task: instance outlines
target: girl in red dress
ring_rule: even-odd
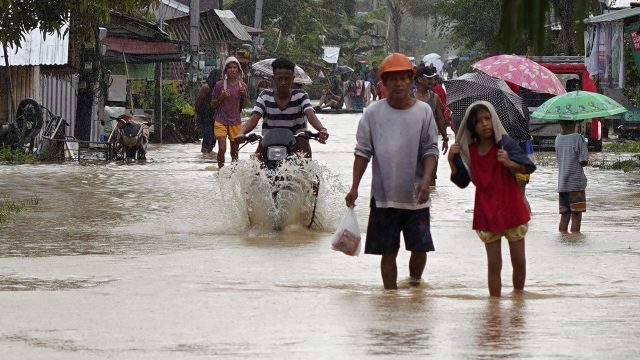
[[[448,158],[451,169],[452,179],[459,187],[466,187],[470,180],[476,187],[473,222],[473,228],[485,245],[488,263],[488,288],[491,296],[501,296],[501,271],[502,265],[501,238],[505,237],[508,241],[513,272],[512,278],[514,291],[523,291],[526,274],[525,241],[530,216],[513,173],[518,172],[527,174],[535,171],[535,166],[513,139],[509,137],[501,124],[493,106],[487,102],[476,102],[468,108],[456,137],[456,144],[452,145]],[[459,180],[466,177],[466,181]]]

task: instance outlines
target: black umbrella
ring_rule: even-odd
[[[490,102],[494,107],[505,129],[512,138],[517,141],[524,141],[530,139],[529,124],[529,110],[524,106],[521,98],[511,90],[504,80],[498,79],[479,72],[465,74],[457,78],[445,82],[447,91],[447,105],[452,110],[452,114],[455,130],[459,127],[466,110],[473,102],[481,100]]]
[[[354,71],[353,69],[345,65],[341,65],[336,67],[333,72],[336,74],[340,75],[350,73]]]

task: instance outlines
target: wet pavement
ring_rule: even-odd
[[[325,359],[413,358],[422,355],[440,359],[548,358],[577,359],[593,358],[626,359],[640,357],[640,175],[588,167],[588,211],[583,217],[582,235],[562,235],[557,232],[556,164],[544,158],[526,191],[534,213],[527,239],[527,292],[522,296],[511,295],[508,247],[503,243],[503,299],[488,299],[484,247],[471,229],[474,189],[459,190],[447,180],[449,172],[445,158],[441,158],[431,214],[436,252],[430,253],[422,287],[409,289],[406,281],[408,253],[399,253],[400,291],[382,291],[378,257],[364,255],[354,258],[330,250],[331,233],[344,212],[343,197],[350,183],[357,114],[319,115],[332,137],[327,145],[312,144],[321,184],[319,210],[322,221],[310,230],[302,226],[289,226],[279,232],[249,226],[245,205],[225,191],[221,177],[230,171],[217,171],[213,160],[200,157],[199,144],[150,146],[147,164],[94,164],[0,165],[0,198],[24,199],[38,197],[38,204],[14,216],[0,231],[0,353],[3,359],[194,359],[206,358]],[[366,171],[356,209],[363,233],[366,225],[370,170]],[[244,165],[249,161],[249,146],[240,153]],[[608,154],[591,154],[594,164]],[[245,182],[246,175],[231,182]]]

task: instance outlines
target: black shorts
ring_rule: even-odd
[[[392,208],[376,208],[375,199],[371,198],[370,213],[366,236],[365,253],[370,254],[385,255],[394,253],[398,251],[400,246],[400,233],[402,232],[405,242],[405,247],[407,251],[425,252],[435,251],[430,231],[430,213],[429,208],[425,208],[416,210],[411,210]]]

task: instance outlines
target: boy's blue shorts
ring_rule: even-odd
[[[392,208],[376,208],[375,199],[371,198],[370,213],[367,229],[365,248],[365,254],[385,255],[394,253],[398,251],[400,246],[400,234],[402,231],[405,242],[405,247],[407,251],[425,252],[435,251],[430,231],[430,213],[429,208],[415,210],[411,210]]]

